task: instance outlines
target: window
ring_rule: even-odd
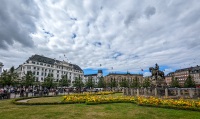
[[[59,70],[56,72],[59,73]]]
[[[39,70],[39,67],[36,69]]]
[[[35,64],[34,60],[32,63]]]
[[[43,78],[40,79],[43,81]]]
[[[38,82],[38,77],[35,78],[36,82]]]
[[[36,67],[33,68],[36,69]]]
[[[37,75],[39,75],[39,72],[37,72]]]
[[[43,76],[43,71],[41,75]]]

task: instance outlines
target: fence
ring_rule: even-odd
[[[159,97],[174,98],[178,98],[182,97],[183,98],[195,98],[200,97],[200,89],[198,88],[123,88],[122,91],[124,95],[131,96],[152,96]]]

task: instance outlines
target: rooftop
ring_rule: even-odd
[[[113,75],[126,75],[139,76],[143,76],[143,74],[137,74],[125,73],[110,73],[106,76]]]
[[[60,61],[55,59],[50,58],[40,55],[34,54],[36,55],[34,55],[30,57],[29,58],[27,61],[28,63],[29,60],[34,61],[45,63],[53,65],[57,63],[61,63],[64,61]],[[84,71],[78,66],[79,65],[69,63],[70,67],[71,66],[76,70]]]
[[[0,66],[4,66],[2,62],[0,62]]]
[[[84,77],[93,76],[97,76],[97,74],[86,74],[88,75],[84,75]]]

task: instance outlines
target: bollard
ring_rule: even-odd
[[[179,87],[178,89],[178,97],[180,97],[181,96],[180,89]]]
[[[184,89],[182,90],[183,98],[185,97],[185,90]]]
[[[147,90],[148,89],[144,88],[144,96],[147,96]]]
[[[132,87],[131,90],[131,96],[135,95],[134,94]]]
[[[165,88],[165,97],[168,97],[168,90],[169,89]]]
[[[123,95],[125,95],[125,88],[122,89]]]
[[[190,98],[193,98],[193,93],[195,92],[191,89],[189,89],[189,94]]]
[[[155,97],[157,97],[157,88],[155,88],[154,92],[155,90]]]
[[[139,96],[139,89],[137,87],[137,96]]]

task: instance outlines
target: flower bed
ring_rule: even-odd
[[[108,95],[110,94],[114,94],[114,92],[98,92],[96,93],[88,93],[80,94],[70,95],[64,96],[64,98],[62,102],[70,102],[85,103],[89,105],[89,104],[92,105],[97,104],[114,103],[120,103],[124,102],[125,104],[125,102],[130,103],[135,103],[135,97],[131,96],[118,96]]]
[[[200,110],[200,101],[189,100],[185,100],[181,98],[182,99],[164,99],[152,97],[146,98],[142,97],[138,97],[136,102],[137,102],[138,105],[142,106],[146,106],[161,107],[168,108],[179,109],[194,110]]]
[[[111,103],[133,103],[137,104],[141,106],[149,106],[153,107],[170,108],[174,109],[193,110],[200,111],[200,101],[199,99],[194,101],[195,100],[181,99],[164,99],[153,97],[142,97],[124,96],[119,96],[113,95],[112,96],[113,92],[101,92],[97,93],[93,93],[75,94],[63,96],[64,97],[62,101],[58,102],[47,102],[31,103],[17,102],[20,100],[34,98],[38,98],[40,97],[35,97],[21,98],[13,100],[14,105],[15,104],[24,105],[43,105],[68,104],[73,104],[84,103],[88,105],[102,104]],[[112,95],[109,95],[110,94]]]

